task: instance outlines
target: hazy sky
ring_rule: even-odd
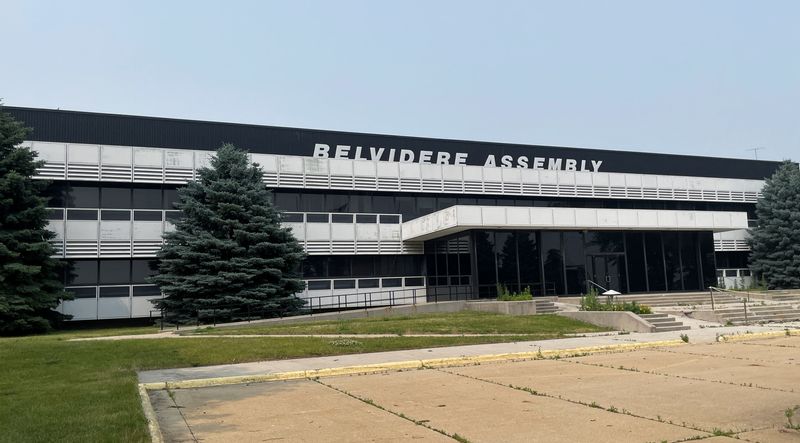
[[[251,1],[32,1],[0,0],[1,31],[3,43],[0,94],[6,105],[40,107],[408,135],[753,158],[747,148],[764,147],[759,159],[800,158],[800,1],[485,1]]]

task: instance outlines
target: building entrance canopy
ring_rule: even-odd
[[[476,206],[466,206],[456,205],[404,223],[402,227],[403,240],[429,240],[472,229],[508,229],[599,230],[674,231],[707,231],[720,232],[743,229],[747,229],[747,214],[743,212],[676,210],[619,209],[565,208],[531,207]]]

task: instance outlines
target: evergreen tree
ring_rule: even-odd
[[[786,160],[771,178],[767,179],[762,191],[763,197],[757,202],[756,211],[758,224],[756,228],[751,229],[749,243],[751,248],[750,263],[752,268],[767,284],[771,288],[800,288],[800,170],[796,164]]]
[[[235,320],[251,316],[275,316],[298,310],[305,302],[293,295],[305,288],[299,272],[304,253],[290,230],[280,225],[280,214],[272,204],[270,193],[262,181],[262,172],[258,165],[249,163],[247,153],[228,143],[217,151],[208,168],[198,169],[198,179],[178,190],[179,202],[176,207],[184,213],[174,231],[164,234],[165,244],[159,253],[159,273],[150,280],[159,285],[166,297],[156,303],[169,321],[186,322],[198,317]]]
[[[43,194],[48,182],[33,179],[37,168],[43,166],[43,161],[36,161],[36,153],[29,148],[19,147],[30,130],[0,108],[0,334],[6,335],[45,331],[64,316],[54,310],[62,299],[66,298],[61,280],[62,262],[51,257],[55,252],[49,241],[56,235],[47,229],[46,199]]]

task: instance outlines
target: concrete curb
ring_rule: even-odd
[[[495,362],[526,360],[570,356],[604,352],[619,352],[654,347],[675,346],[685,344],[682,340],[668,340],[651,342],[619,344],[556,350],[545,350],[514,353],[510,353],[405,361],[377,364],[306,370],[266,374],[220,377],[167,382],[141,383],[139,386],[146,390],[199,388],[226,385],[314,378],[347,375],[367,374],[380,372],[416,369],[459,366]]]
[[[138,391],[144,415],[148,423],[148,428],[152,443],[162,443],[164,442],[155,411],[151,403],[147,392],[147,388],[140,383],[138,386]]]
[[[786,330],[763,332],[756,333],[734,334],[729,335],[723,334],[718,337],[717,341],[722,342],[729,342],[762,338],[771,338],[783,336],[800,336],[800,330],[794,329],[786,329]]]

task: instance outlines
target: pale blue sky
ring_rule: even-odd
[[[63,1],[0,0],[4,46],[0,71],[0,95],[8,105],[54,108],[408,135],[753,158],[748,148],[763,146],[759,159],[800,158],[800,1],[484,1],[307,1]]]

